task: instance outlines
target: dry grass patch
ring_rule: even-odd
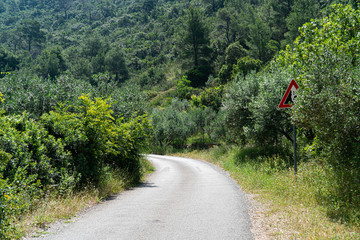
[[[32,232],[42,232],[48,228],[50,223],[60,219],[69,219],[74,216],[78,213],[86,209],[95,204],[99,202],[99,194],[98,190],[92,189],[76,193],[74,193],[64,197],[54,196],[50,195],[46,197],[39,203],[37,208],[33,211],[31,213],[27,214],[20,219],[16,226],[17,230],[25,235],[26,235]]]
[[[36,205],[36,209],[22,216],[16,223],[16,230],[20,236],[28,236],[45,234],[46,229],[50,226],[50,224],[59,220],[64,220],[72,218],[81,212],[96,204],[110,196],[121,193],[128,188],[137,184],[133,179],[132,176],[106,167],[102,180],[97,188],[93,187],[85,188],[81,191],[76,192],[66,195],[61,195],[49,193]],[[154,168],[150,162],[144,158],[141,158],[142,174],[141,181],[145,180],[146,176],[154,170]]]

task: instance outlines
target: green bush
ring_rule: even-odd
[[[225,84],[231,80],[231,79],[233,68],[232,66],[225,64],[224,64],[219,71],[218,75],[220,83],[223,84]]]
[[[79,96],[83,94],[88,94],[105,98],[111,97],[110,102],[115,117],[121,117],[130,118],[136,111],[140,116],[146,112],[147,104],[145,100],[145,96],[136,85],[128,85],[120,88],[115,80],[113,80],[109,74],[97,74],[92,76],[91,83],[85,80],[76,79],[68,75],[61,75],[52,80],[31,75],[27,75],[23,73],[7,75],[2,80],[0,87],[0,92],[2,92],[6,100],[3,104],[3,108],[7,114],[22,114],[23,111],[27,111],[33,118],[38,118],[43,114],[53,110],[57,107],[59,103],[65,103],[69,105],[78,106],[80,103]]]
[[[63,139],[64,143],[64,148],[71,153],[72,160],[71,164],[75,171],[80,174],[82,183],[90,182],[97,184],[101,178],[102,169],[106,164],[110,164],[136,175],[139,175],[139,153],[146,145],[146,140],[150,133],[151,127],[146,115],[134,117],[127,120],[123,118],[116,120],[113,116],[113,112],[111,108],[110,99],[104,100],[100,98],[93,100],[87,95],[80,96],[80,106],[74,106],[75,112],[71,112],[69,106],[65,107],[60,107],[56,110],[42,116],[41,120],[50,133],[57,138]]]
[[[70,155],[65,149],[61,139],[56,140],[53,136],[49,135],[45,128],[41,124],[30,118],[28,114],[24,113],[23,115],[7,116],[0,116],[0,196],[1,200],[0,205],[0,239],[16,238],[17,230],[13,226],[13,221],[22,214],[33,209],[42,196],[44,191],[48,189],[55,189],[60,194],[65,194],[73,189],[77,181],[69,167],[70,161]]]
[[[265,72],[254,75],[249,75],[249,81],[255,81],[251,79],[258,78],[260,83],[257,96],[252,99],[248,106],[251,113],[251,117],[253,125],[247,129],[247,138],[253,140],[260,145],[266,144],[275,145],[280,145],[284,136],[288,141],[292,142],[292,125],[289,112],[283,109],[282,110],[278,109],[279,103],[291,79],[289,74],[285,71],[279,70],[272,72]]]
[[[40,124],[29,118],[29,115],[23,114],[24,115],[8,117],[6,116],[0,118],[0,124],[1,128],[0,135],[0,148],[2,152],[2,162],[4,167],[2,169],[2,176],[6,179],[13,181],[17,173],[18,169],[24,169],[28,176],[34,176],[40,181],[42,185],[46,186],[60,183],[62,179],[61,169],[64,168],[64,169],[68,168],[70,158],[69,153],[64,150],[64,146],[61,140],[56,140],[53,136],[49,135],[45,128]]]
[[[0,179],[0,238],[3,239],[10,239],[9,234],[9,233],[14,231],[14,230],[11,225],[11,218],[14,214],[14,201],[12,197],[12,192],[6,180]]]
[[[175,80],[176,93],[178,98],[183,99],[189,99],[194,90],[194,88],[190,86],[192,81],[188,80],[188,77],[184,75],[181,79]]]
[[[224,89],[225,88],[221,85],[217,87],[212,87],[204,89],[201,93],[199,97],[195,95],[191,96],[192,101],[191,101],[194,106],[199,107],[201,106],[210,107],[217,111],[219,110],[221,106]]]
[[[211,66],[207,65],[201,65],[196,67],[195,67],[187,72],[186,75],[187,77],[190,81],[190,86],[197,88],[200,87],[205,86],[205,84],[208,80],[209,75],[211,74],[212,70]]]
[[[360,84],[359,79],[360,75],[359,68],[360,52],[359,48],[360,40],[358,32],[360,28],[360,12],[351,8],[350,6],[334,5],[329,16],[319,20],[314,20],[304,25],[300,30],[300,35],[295,42],[294,49],[289,48],[279,56],[278,62],[289,67],[298,82],[300,89],[292,115],[294,121],[302,127],[314,133],[314,141],[306,148],[313,158],[322,158],[335,169],[338,183],[333,185],[333,194],[336,204],[332,200],[329,204],[336,205],[338,209],[351,208],[360,204],[360,131],[359,127],[360,115]]]
[[[112,154],[106,161],[106,163],[119,169],[123,170],[131,176],[132,180],[136,182],[140,180],[142,172],[141,171],[141,159],[140,152],[148,150],[148,140],[152,135],[153,128],[146,114],[140,116],[134,117],[127,121],[122,118],[117,120],[115,130],[116,134],[115,141],[118,147],[116,154]]]
[[[62,49],[59,47],[54,47],[50,49],[43,50],[41,54],[37,59],[38,65],[36,66],[36,70],[38,75],[45,78],[49,77],[50,79],[54,79],[55,77],[59,75],[66,70],[66,66],[65,61],[62,55]]]
[[[241,75],[237,75],[236,79],[226,88],[223,103],[222,111],[224,112],[225,124],[227,128],[231,130],[230,134],[230,138],[234,141],[238,142],[242,142],[246,141],[245,136],[248,128],[253,128],[253,121],[252,114],[249,108],[249,105],[251,102],[258,94],[259,85],[260,79],[255,77],[253,78],[247,78],[243,79]]]
[[[237,74],[241,73],[245,76],[252,71],[258,71],[260,68],[262,64],[262,61],[258,59],[254,59],[248,56],[238,59],[236,64],[234,64],[232,72],[232,78],[234,78]]]
[[[292,142],[291,131],[292,125],[290,119],[290,114],[286,111],[279,110],[277,107],[286,89],[288,82],[290,82],[290,75],[285,71],[277,70],[273,72],[261,72],[257,74],[253,73],[247,75],[244,80],[240,74],[237,75],[234,82],[227,86],[224,97],[222,110],[225,114],[225,124],[232,131],[230,136],[234,141],[242,143],[269,144],[273,145],[281,144],[283,137]]]
[[[34,209],[44,195],[49,191],[53,194],[61,196],[72,193],[76,187],[87,185],[98,186],[107,176],[107,170],[110,166],[114,171],[118,171],[125,175],[128,181],[133,182],[139,181],[143,173],[140,151],[146,150],[147,141],[152,131],[152,127],[146,115],[140,115],[129,118],[114,118],[114,114],[111,108],[110,99],[95,98],[94,100],[87,95],[82,95],[76,104],[62,104],[53,111],[42,115],[39,120],[32,119],[29,113],[25,112],[21,115],[4,115],[2,110],[0,117],[0,239],[7,239],[18,238],[19,232],[13,226],[14,221],[23,214]],[[2,94],[0,94],[0,101],[3,101]]]
[[[148,104],[146,100],[145,93],[141,91],[139,87],[135,85],[127,85],[120,88],[115,88],[112,92],[107,95],[100,95],[106,98],[111,96],[110,101],[114,115],[114,117],[119,118],[124,117],[125,119],[129,119],[135,115],[141,116],[147,113]]]

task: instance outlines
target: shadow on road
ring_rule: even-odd
[[[151,182],[147,182],[143,183],[139,185],[132,189],[141,188],[153,188],[158,187],[158,186]]]
[[[146,183],[142,183],[137,186],[126,189],[126,193],[127,191],[131,191],[135,190],[139,188],[154,188],[158,187],[158,186],[151,182],[144,182]],[[122,194],[122,193],[118,194],[114,194],[107,197],[106,197],[105,201],[109,201],[114,200]]]

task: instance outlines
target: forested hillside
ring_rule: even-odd
[[[355,1],[286,0],[205,0],[194,1],[138,0],[5,0],[0,2],[0,93],[1,107],[0,126],[0,239],[17,238],[23,234],[14,228],[14,222],[24,214],[33,211],[46,191],[53,191],[56,196],[63,196],[89,185],[98,187],[110,173],[108,169],[115,169],[134,182],[139,181],[143,173],[141,154],[151,141],[150,152],[165,153],[185,148],[204,148],[215,145],[240,147],[234,161],[239,166],[244,163],[258,164],[273,161],[266,174],[292,169],[292,124],[297,125],[299,141],[297,146],[300,164],[312,163],[322,169],[316,176],[326,172],[327,180],[320,183],[316,198],[319,204],[324,205],[329,216],[351,225],[359,226],[360,186],[360,131],[359,126],[360,100],[359,73],[360,15]],[[277,107],[291,79],[295,79],[301,86],[293,108],[280,111]]]
[[[0,7],[1,39],[2,51],[1,66],[2,72],[17,70],[29,71],[41,77],[54,78],[65,72],[76,78],[89,79],[94,74],[110,72],[118,82],[130,79],[143,87],[164,84],[170,77],[169,70],[175,63],[183,71],[195,71],[196,74],[205,75],[200,84],[204,85],[209,74],[218,75],[220,68],[223,75],[222,81],[226,81],[233,64],[240,57],[248,57],[247,61],[260,60],[259,64],[265,64],[281,49],[287,44],[291,44],[298,34],[298,27],[309,20],[326,15],[330,3],[318,1],[279,1],[275,0],[259,1],[236,1],[208,0],[191,2],[187,1],[168,1],[154,0],[132,1],[99,0],[95,1],[21,0],[17,1],[2,1]],[[192,30],[197,36],[193,40],[189,35]]]

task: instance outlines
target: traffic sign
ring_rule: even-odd
[[[279,108],[291,108],[294,103],[295,99],[297,95],[297,90],[299,87],[295,80],[292,80],[287,89],[278,107]]]

